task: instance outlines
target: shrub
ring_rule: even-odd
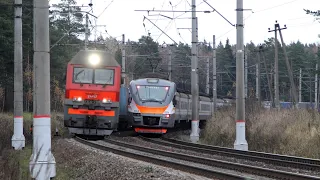
[[[24,113],[24,134],[26,141],[26,149],[22,151],[14,151],[11,145],[11,140],[13,133],[13,114],[6,114],[2,113],[0,116],[0,122],[1,120],[0,126],[1,130],[0,131],[0,154],[1,152],[0,159],[0,179],[19,179],[29,173],[28,166],[30,156],[31,152],[32,138],[32,134],[30,128],[32,124],[33,116],[31,113]],[[67,135],[66,130],[63,124],[63,119],[61,115],[57,113],[52,113],[51,121],[52,137],[55,133],[56,126],[59,130],[59,134],[63,135]]]

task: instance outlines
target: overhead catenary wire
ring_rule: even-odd
[[[111,1],[104,9],[97,17],[98,18],[104,13],[107,8],[108,10],[108,8],[114,1],[115,0],[111,0]]]
[[[173,18],[170,18],[169,16],[170,21],[171,20],[168,24],[167,27],[172,23],[172,20],[179,19],[179,18],[187,13],[191,10],[192,10],[192,8],[188,10],[182,11],[184,13],[182,13],[178,15]],[[135,10],[138,11],[147,11],[149,15],[149,12],[157,11],[160,12],[164,12],[167,10]],[[152,29],[147,30],[145,26],[144,24],[144,26],[145,32],[149,35],[150,35],[149,31]],[[198,6],[204,3],[205,2],[201,2],[196,6]],[[171,9],[170,11],[166,11],[169,12],[173,12]],[[162,33],[158,36],[160,36],[164,33]],[[201,11],[204,12],[208,12],[206,11]],[[191,6],[190,3],[189,5]],[[153,25],[152,28],[154,27]],[[182,39],[181,35],[180,36]],[[184,39],[183,41],[185,42]],[[161,15],[160,13],[159,15]],[[148,34],[147,32],[148,30]]]
[[[208,0],[203,0],[203,2],[204,2],[209,6],[216,12],[225,20],[230,24],[230,25],[235,26],[235,24],[233,24],[219,12],[212,6],[206,1]]]
[[[167,0],[164,0],[162,4],[161,9],[163,9],[164,5],[166,1]],[[157,23],[158,19],[159,21],[160,16],[158,16],[157,20],[154,22]],[[150,30],[152,30],[154,26],[152,26]],[[160,14],[159,13],[159,15],[160,15]]]

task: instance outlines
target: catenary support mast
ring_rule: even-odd
[[[22,53],[22,0],[15,0],[15,4],[14,37],[14,133],[12,137],[12,147],[16,150],[20,150],[24,148],[25,146],[25,138],[23,134],[23,76]]]
[[[126,82],[126,59],[125,44],[125,36],[123,33],[122,38],[122,63],[121,68],[122,72],[123,84],[125,87],[127,83]]]
[[[209,95],[210,88],[209,83],[210,72],[209,74],[210,71],[210,66],[209,65],[210,59],[211,58],[207,57],[206,62],[206,94]]]
[[[198,74],[198,60],[197,45],[198,41],[197,32],[197,22],[196,11],[196,5],[195,0],[192,0],[192,47],[191,52],[192,56],[191,63],[191,83],[192,103],[192,114],[191,131],[190,138],[192,142],[197,142],[199,139],[199,106],[198,102],[199,98]]]
[[[172,53],[171,46],[167,47],[170,49],[168,50],[169,52],[168,66],[169,78],[168,77],[169,81],[172,81]]]
[[[318,108],[318,102],[317,104],[318,100],[318,62],[316,65],[315,81],[315,106],[314,106],[317,111]]]
[[[85,28],[85,50],[88,50],[88,45],[89,31],[88,25],[89,23],[89,17],[87,12],[85,16],[86,21]]]
[[[243,150],[247,151],[248,150],[248,146],[245,135],[245,99],[244,94],[245,96],[244,89],[244,51],[243,30],[243,0],[237,0],[237,26],[236,24],[237,32],[236,57],[236,139],[234,144],[234,148],[238,150]]]
[[[277,20],[274,26],[274,30],[270,30],[270,27],[268,32],[275,32],[275,56],[274,73],[274,93],[275,91],[274,100],[274,104],[276,109],[280,110],[280,106],[279,93],[279,79],[278,62],[278,47],[277,32],[277,28],[279,24],[278,25]]]
[[[212,62],[213,68],[213,113],[217,112],[216,111],[217,105],[217,83],[216,78],[217,80],[216,62],[216,50],[215,35],[213,35],[213,64]]]
[[[51,133],[50,98],[50,46],[49,35],[49,4],[47,0],[34,0],[34,76],[33,87],[34,91],[33,108],[33,115],[34,113],[33,122],[34,127],[33,134],[33,149],[30,161],[30,167],[31,177],[37,180],[48,180],[51,178],[56,176],[55,159],[51,151]]]
[[[261,52],[259,48],[258,52],[258,56],[256,66],[256,97],[258,101],[259,107],[261,107],[261,80],[260,76],[261,70],[260,65],[261,59],[260,61],[261,57]]]

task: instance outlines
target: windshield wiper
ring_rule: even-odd
[[[150,102],[159,102],[161,105],[163,101],[155,99],[146,99],[141,101],[143,102],[141,103]]]
[[[79,71],[75,76],[75,79],[78,79],[78,76],[83,72],[85,71],[83,70]]]

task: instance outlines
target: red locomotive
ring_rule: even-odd
[[[94,50],[82,50],[76,54],[68,64],[67,66],[65,99],[64,106],[64,124],[69,130],[70,134],[97,135],[102,136],[109,135],[117,128],[119,119],[119,104],[121,75],[121,67],[112,54],[107,53],[106,51]]]

